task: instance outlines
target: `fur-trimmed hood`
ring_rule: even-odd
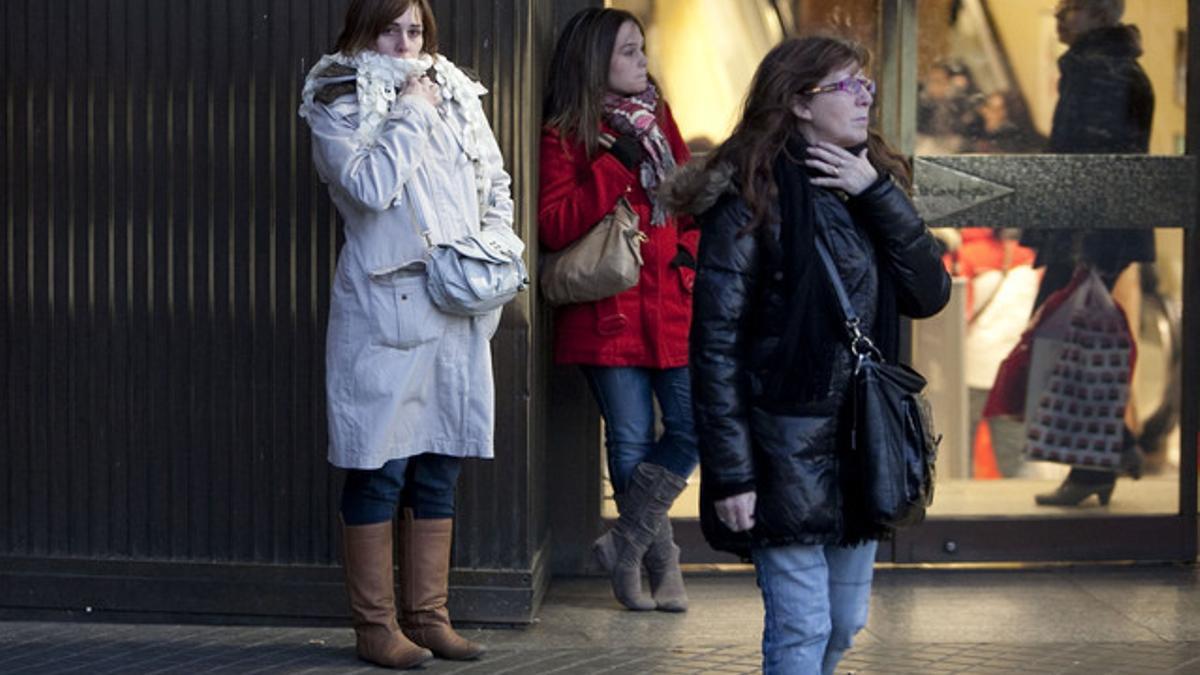
[[[711,167],[709,161],[694,161],[680,168],[664,181],[659,190],[658,195],[668,212],[678,215],[699,215],[712,208],[723,194],[735,194],[739,191],[735,179],[735,167],[731,164],[723,162]]]

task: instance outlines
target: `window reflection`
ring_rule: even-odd
[[[1070,469],[1062,464],[1028,460],[1024,452],[1028,430],[1022,421],[981,415],[1000,364],[1027,326],[1039,294],[1064,282],[1045,283],[1048,265],[1032,263],[1039,254],[1064,254],[1069,279],[1077,251],[1093,247],[1085,236],[1049,241],[1020,222],[997,222],[985,227],[939,232],[948,245],[947,261],[957,276],[955,301],[941,317],[914,325],[914,361],[929,378],[944,441],[938,493],[931,515],[1059,516],[1174,513],[1178,507],[1179,427],[1179,334],[1183,271],[1181,231],[1164,229],[1140,234],[1137,247],[1121,239],[1099,248],[1142,253],[1104,265],[1136,339],[1138,355],[1128,402],[1128,421],[1145,455],[1141,481],[1120,480],[1106,508],[1091,495],[1080,507],[1037,507],[1033,497],[1057,487]],[[1066,52],[1054,16],[1059,0],[921,0],[918,5],[917,83],[901,83],[916,88],[916,154],[1010,154],[1049,152],[1059,94],[1060,59]],[[703,152],[728,135],[754,67],[770,47],[786,34],[832,27],[878,49],[878,0],[610,0],[609,4],[635,13],[646,25],[649,62],[693,151]],[[1137,26],[1142,37],[1140,64],[1156,97],[1146,151],[1157,155],[1182,154],[1185,140],[1187,0],[1126,0],[1123,22]],[[1102,151],[1080,144],[1060,152],[1130,152],[1125,146]],[[1103,98],[1086,106],[1104,108]],[[1090,239],[1103,242],[1108,232]]]
[[[1059,0],[932,0],[919,5],[918,92],[919,97],[917,154],[998,153],[1046,151],[1059,98],[1060,59],[1068,49],[1060,36],[1054,14]],[[1187,0],[1126,0],[1120,23],[1135,27],[1140,35],[1141,54],[1136,60],[1148,77],[1156,96],[1149,138],[1149,154],[1182,154],[1186,117]],[[984,118],[1003,104],[1010,124],[998,140],[984,132]],[[1096,99],[1112,108],[1114,102],[1097,91]]]
[[[1178,507],[1179,427],[1179,339],[1183,236],[1177,230],[1122,230],[1117,222],[1086,232],[1036,231],[1012,222],[941,232],[959,293],[949,312],[932,323],[917,325],[915,340],[918,365],[933,369],[932,389],[947,430],[941,487],[932,515],[1086,515],[1174,513]],[[1104,17],[1078,6],[1115,6],[1120,3],[1045,0],[935,1],[921,4],[916,154],[1113,153],[1173,154],[1182,151],[1185,105],[1178,85],[1185,70],[1187,7],[1185,0],[1126,0],[1124,17]],[[1054,291],[1066,288],[1080,266],[1095,272],[1107,294],[1124,312],[1138,355],[1127,394],[1120,394],[1112,414],[1115,435],[1128,428],[1119,452],[1091,459],[1117,462],[1142,480],[1119,479],[1111,504],[1097,508],[1114,493],[1113,473],[1029,459],[1030,415],[983,414],[984,404],[997,389],[1001,360],[1012,352],[1035,311]],[[1069,419],[1064,422],[1072,448],[1095,445],[1083,419],[1076,434]],[[1036,395],[1069,413],[1072,401],[1043,392]],[[1114,374],[1083,368],[1081,378]],[[1159,35],[1173,36],[1172,40],[1143,39]]]
[[[919,89],[917,117],[917,154],[997,153],[1008,154],[1039,152],[1045,148],[1046,138],[1034,128],[1022,92],[1003,86],[982,92],[968,66],[961,61],[937,61],[929,67]]]

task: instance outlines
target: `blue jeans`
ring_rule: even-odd
[[[699,461],[698,445],[693,423],[689,370],[685,367],[668,369],[586,366],[582,368],[605,421],[607,462],[614,492],[620,494],[625,492],[636,466],[642,462],[656,464],[684,478],[689,477]],[[653,398],[657,398],[662,413],[663,435],[656,440]]]
[[[341,513],[346,526],[366,525],[389,521],[393,518],[398,505],[413,509],[413,518],[418,519],[450,518],[454,516],[455,490],[462,464],[462,458],[426,453],[407,458],[391,460],[376,470],[347,470],[342,496]]]
[[[809,675],[831,675],[856,634],[866,625],[877,542],[872,541],[853,547],[802,545],[754,549],[753,556],[759,586],[763,596],[765,612],[762,648],[764,674]]]

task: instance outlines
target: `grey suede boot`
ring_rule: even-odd
[[[685,612],[688,607],[688,600],[679,563],[680,550],[673,540],[673,530],[668,516],[664,514],[662,518],[654,540],[643,560],[648,572],[652,594],[658,610],[668,612]]]
[[[654,610],[658,607],[654,599],[646,596],[641,587],[641,565],[647,551],[655,541],[661,524],[675,499],[686,485],[686,480],[657,465],[642,463],[636,467],[628,489],[618,502],[619,518],[614,528],[593,543],[593,553],[599,565],[608,572],[615,597],[627,608],[638,611]]]

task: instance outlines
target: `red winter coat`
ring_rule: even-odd
[[[540,165],[539,240],[546,251],[557,251],[576,241],[613,209],[623,194],[640,218],[640,229],[648,236],[641,249],[644,262],[638,284],[618,295],[594,302],[557,307],[555,319],[555,358],[561,364],[670,368],[688,365],[688,335],[691,318],[691,296],[694,270],[669,265],[681,246],[696,256],[699,234],[688,218],[669,218],[661,228],[650,225],[651,204],[636,175],[610,153],[602,151],[589,160],[581,142],[569,138],[565,144],[557,130],[545,128],[541,139]],[[665,103],[658,121],[680,166],[691,156]],[[615,133],[604,125],[602,131]]]

